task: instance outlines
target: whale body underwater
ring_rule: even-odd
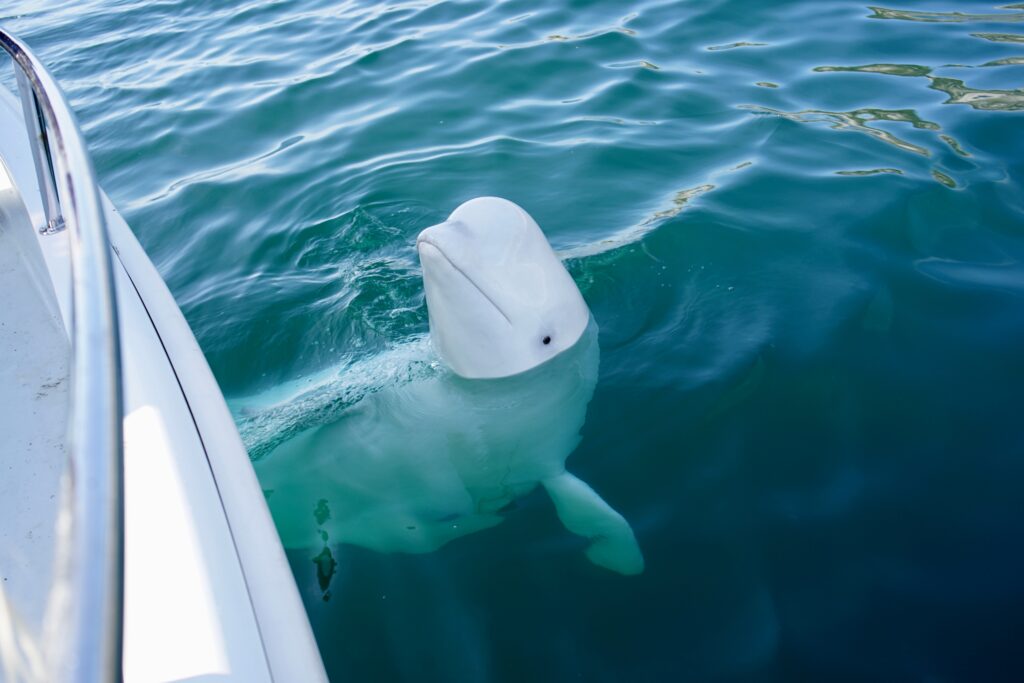
[[[629,523],[585,483],[566,470],[566,459],[576,448],[596,383],[599,360],[597,327],[578,288],[534,220],[522,208],[504,199],[485,197],[462,203],[444,223],[423,230],[417,239],[429,320],[430,342],[444,366],[442,371],[367,394],[329,423],[310,428],[277,445],[254,464],[285,547],[315,548],[343,542],[383,552],[423,553],[434,551],[453,539],[497,525],[513,502],[542,485],[566,529],[589,540],[585,555],[595,564],[623,574],[638,574],[645,568],[642,554]]]

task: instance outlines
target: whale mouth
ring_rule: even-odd
[[[421,261],[423,250],[427,248],[431,249],[439,255],[452,269],[458,273],[471,285],[497,310],[511,327],[512,321],[502,308],[493,298],[489,295],[461,268],[445,253],[443,249],[428,237],[422,233],[418,236],[416,244],[417,249],[421,254]]]

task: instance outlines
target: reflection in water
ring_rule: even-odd
[[[1008,57],[987,62],[981,65],[984,67],[1005,66],[1024,65],[1024,57]]]
[[[758,106],[743,105],[744,108],[760,114],[778,116],[801,123],[829,122],[833,130],[851,130],[869,135],[903,150],[930,157],[931,153],[928,149],[900,138],[890,132],[873,127],[869,124],[876,121],[886,121],[910,123],[914,128],[935,131],[940,130],[940,126],[936,123],[923,119],[913,110],[860,109],[848,112],[834,112],[819,110],[807,110],[799,112],[786,112]],[[901,170],[893,168],[879,168],[867,170],[854,170],[836,171],[838,175],[853,176],[861,176],[881,174],[904,174]],[[951,176],[940,170],[933,168],[930,173],[932,178],[947,187],[956,188],[956,183]],[[937,136],[960,156],[970,156],[954,138],[944,133]],[[952,79],[932,79],[935,81]],[[996,107],[977,107],[981,108],[998,108]]]
[[[872,127],[870,123],[876,121],[885,121],[907,123],[918,129],[939,130],[940,126],[936,123],[922,119],[913,109],[891,110],[868,108],[844,112],[836,112],[821,110],[806,110],[798,112],[787,112],[756,105],[740,105],[741,108],[763,115],[777,116],[800,123],[830,123],[833,130],[850,130],[868,135],[903,150],[930,157],[930,152],[925,148],[902,139],[887,131]]]
[[[919,65],[905,64],[883,64],[856,66],[820,66],[813,68],[814,72],[848,72],[871,73],[909,77],[927,77],[931,82],[930,88],[948,93],[951,97],[945,103],[960,104],[968,104],[976,109],[1013,111],[1024,108],[1024,89],[1002,90],[988,90],[969,88],[962,80],[933,76],[931,68]],[[980,65],[984,67],[1024,65],[1024,57],[1014,56],[990,61]],[[1002,39],[1024,39],[1024,36],[1013,36],[1002,34],[971,34],[992,39],[995,35]],[[955,148],[958,153],[963,154],[962,150]]]
[[[902,64],[871,64],[860,66],[819,66],[812,69],[817,72],[853,72],[876,73],[899,76],[908,76],[912,77],[925,76],[931,73],[931,69],[920,65]]]
[[[980,38],[994,42],[1020,43],[1024,43],[1024,35],[1014,34],[990,33],[972,33],[971,36]]]
[[[558,255],[563,261],[575,260],[593,256],[618,249],[624,246],[635,243],[669,219],[678,215],[695,197],[715,189],[715,185],[706,183],[701,185],[679,191],[672,198],[670,207],[660,210],[636,224],[604,239],[559,251]],[[750,165],[748,161],[728,170],[731,171],[739,170]]]
[[[634,60],[636,61],[620,62],[616,62],[606,65],[610,68],[642,68],[654,71],[659,71],[661,67],[647,60]]]
[[[748,47],[757,47],[766,46],[768,43],[752,42],[741,41],[727,44],[711,46],[705,48],[709,51],[720,51]]]
[[[965,157],[972,156],[960,144],[960,143],[950,136],[945,134],[940,134],[939,137],[943,142],[947,143],[954,152],[959,155]]]
[[[631,37],[637,36],[637,32],[625,25],[637,17],[636,12],[623,16],[617,25],[595,29],[573,34],[552,33],[537,39],[512,43],[480,43],[480,45],[490,45],[497,49],[504,50],[520,50],[538,46],[552,42],[569,42],[584,41],[609,35],[619,34]],[[516,20],[530,17],[530,15],[524,15]],[[505,23],[516,23],[507,21]]]
[[[861,170],[846,170],[836,171],[836,175],[851,176],[867,176],[881,174],[886,174],[903,175],[903,171],[895,168],[875,168],[877,169]]]
[[[672,218],[679,214],[692,199],[704,193],[715,189],[715,186],[711,184],[704,184],[693,188],[683,190],[677,193],[672,200],[672,206],[656,213],[651,217],[645,220],[643,225],[648,225],[659,223],[665,219]]]
[[[933,168],[931,171],[932,176],[939,182],[947,187],[954,188],[956,187],[956,183],[951,177],[939,170]]]
[[[932,89],[943,91],[950,96],[946,104],[966,104],[979,110],[1018,111],[1024,110],[1024,89],[1002,90],[987,90],[971,88],[961,80],[950,78],[930,77]]]
[[[868,18],[877,19],[887,19],[937,23],[992,22],[1019,22],[1024,21],[1024,12],[1011,12],[1003,14],[978,14],[955,12],[932,12],[905,10],[890,9],[878,7],[869,7],[874,13]],[[1005,9],[1022,9],[1023,5],[1008,5]]]

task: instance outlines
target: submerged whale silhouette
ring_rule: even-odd
[[[596,382],[599,357],[596,326],[579,291],[532,217],[510,201],[491,197],[471,200],[457,208],[445,222],[424,230],[417,239],[429,317],[431,343],[448,370],[367,395],[331,423],[306,430],[276,447],[255,464],[284,544],[288,547],[315,547],[330,543],[350,543],[383,552],[429,553],[456,538],[501,523],[503,509],[541,484],[548,493],[565,528],[590,540],[585,555],[596,564],[624,574],[640,574],[645,563],[629,523],[586,484],[565,470],[565,461],[577,445]]]

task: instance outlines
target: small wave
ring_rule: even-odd
[[[970,157],[971,155],[960,143],[949,135],[942,134],[938,137],[947,144],[957,155],[964,157]]]
[[[1024,43],[1024,35],[1016,34],[988,33],[972,33],[971,36],[994,42],[1005,43]]]
[[[950,96],[945,104],[965,104],[975,109],[991,111],[1024,111],[1024,88],[1005,90],[989,89],[978,89],[967,86],[962,80],[948,78],[932,77],[930,88],[944,92]]]
[[[701,195],[715,190],[719,186],[711,181],[721,175],[736,172],[750,167],[754,162],[747,160],[724,169],[712,172],[708,177],[708,182],[678,191],[671,198],[668,206],[657,211],[637,223],[596,241],[556,251],[563,261],[577,261],[611,252],[640,241],[646,236],[677,216]]]
[[[903,139],[887,131],[872,127],[870,123],[877,121],[908,123],[918,129],[939,130],[939,124],[923,119],[914,109],[894,110],[867,108],[843,112],[820,110],[806,110],[795,112],[788,112],[757,105],[740,105],[740,108],[762,115],[778,116],[799,123],[829,123],[832,129],[857,132],[865,134],[908,152],[912,152],[926,157],[932,155],[928,149]]]
[[[904,173],[902,170],[894,168],[875,168],[877,169],[857,170],[844,170],[836,171],[836,175],[849,176],[853,176],[857,177],[862,176],[869,176],[882,174],[903,175]]]
[[[931,68],[925,66],[909,64],[882,64],[871,64],[859,66],[819,66],[814,68],[813,71],[818,72],[849,72],[872,73],[908,77],[928,76],[931,72]]]
[[[428,336],[420,335],[405,340],[378,354],[368,357],[349,356],[337,364],[321,371],[274,387],[260,394],[229,399],[228,403],[239,429],[240,434],[252,460],[259,460],[278,445],[307,429],[334,421],[346,410],[367,396],[387,388],[426,378],[441,372],[441,365],[431,349]]]
[[[1024,57],[1008,57],[987,62],[981,65],[983,67],[1008,66],[1015,66],[1024,65]]]
[[[532,39],[520,42],[508,43],[480,43],[479,46],[484,46],[502,50],[519,50],[542,46],[547,43],[558,42],[580,42],[607,37],[613,37],[617,35],[632,37],[636,36],[636,31],[623,25],[631,19],[633,14],[624,18],[622,24],[614,26],[600,28],[573,34],[552,33],[536,39]]]
[[[720,45],[708,46],[705,50],[712,51],[723,51],[741,48],[756,47],[763,47],[769,45],[766,43],[741,41]]]
[[[661,67],[647,60],[642,59],[633,61],[608,63],[607,67],[615,69],[623,69],[640,68],[655,71],[661,70]]]
[[[913,21],[931,23],[958,23],[981,22],[1019,22],[1024,21],[1024,12],[1013,12],[1002,14],[986,14],[954,12],[934,12],[891,9],[879,7],[868,7],[874,13],[867,18],[877,19]],[[1024,5],[1007,5],[1004,9],[1022,9]]]
[[[951,188],[956,188],[957,185],[955,180],[947,174],[936,168],[932,168],[931,173],[932,177],[944,186]]]
[[[715,185],[709,184],[703,184],[698,186],[679,191],[672,199],[672,206],[657,212],[636,225],[629,227],[601,240],[559,251],[557,255],[564,260],[578,260],[608,252],[636,242],[668,220],[676,216],[695,198],[704,193],[715,189]]]
[[[972,289],[989,289],[1001,292],[1011,292],[1018,295],[1024,294],[1024,281],[1021,277],[1021,262],[1010,260],[1000,263],[966,262],[932,257],[919,260],[914,265],[916,270],[926,276],[943,284]]]

